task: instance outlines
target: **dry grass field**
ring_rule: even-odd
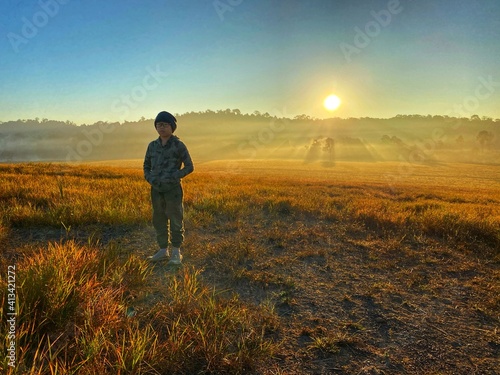
[[[500,372],[500,166],[449,164],[403,166],[399,164],[339,162],[331,167],[287,161],[221,161],[196,165],[196,172],[184,179],[186,236],[183,268],[172,269],[163,264],[150,265],[145,258],[156,251],[147,184],[143,179],[140,160],[86,164],[0,164],[0,299],[3,307],[1,317],[0,368],[7,374],[440,374],[496,374]],[[9,365],[9,309],[15,305],[15,368]],[[15,294],[8,287],[8,270],[15,266]]]

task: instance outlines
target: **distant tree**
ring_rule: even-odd
[[[388,135],[384,135],[381,137],[381,141],[384,143],[391,143],[391,139]]]
[[[481,130],[478,134],[476,138],[477,140],[480,144],[483,151],[488,147],[489,147],[492,142],[494,138],[494,134],[492,132],[485,130]]]
[[[294,118],[294,120],[302,120],[300,121],[307,120],[311,120],[311,117],[307,115],[303,114],[299,115],[296,115]]]
[[[418,120],[428,118],[432,117],[429,115],[425,116],[417,114],[412,114],[414,115],[405,115],[404,117],[409,119]]]
[[[433,120],[436,121],[442,121],[446,118],[440,115],[435,115],[434,117],[433,115]]]
[[[328,137],[324,140],[323,151],[324,151],[328,153],[330,156],[333,151],[334,145],[334,139]]]
[[[475,114],[471,116],[470,119],[472,121],[479,121],[481,120],[479,116],[476,114]]]
[[[456,139],[456,144],[460,147],[462,147],[464,144],[465,143],[464,138],[462,135],[459,135]]]
[[[217,114],[222,115],[226,115],[231,114],[231,110],[230,109],[226,109],[224,110],[220,109],[216,111]]]
[[[404,142],[400,138],[396,136],[392,136],[390,140],[393,143],[399,145],[404,145]]]

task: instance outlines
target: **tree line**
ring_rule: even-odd
[[[323,153],[331,158],[349,154],[351,159],[374,154],[370,146],[383,147],[382,154],[397,159],[402,152],[409,152],[416,147],[425,147],[435,150],[450,150],[484,154],[491,151],[500,150],[499,133],[500,120],[476,115],[461,118],[445,116],[421,115],[399,115],[386,119],[365,117],[355,118],[337,118],[318,119],[303,114],[290,117],[271,115],[266,112],[243,113],[237,109],[188,112],[176,115],[179,127],[176,133],[187,141],[199,158],[207,159],[222,158],[245,158],[271,155],[265,150],[272,149],[281,157],[292,154],[309,159]],[[146,144],[157,136],[153,127],[153,118],[142,118],[136,121],[114,122],[98,121],[92,124],[77,125],[73,120],[50,120],[46,118],[22,119],[0,123],[0,161],[52,160],[73,161],[137,158],[143,158]],[[301,150],[306,150],[309,156],[302,155]]]

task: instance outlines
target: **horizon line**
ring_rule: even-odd
[[[251,113],[243,113],[237,109],[232,109],[218,110],[212,110],[208,109],[204,111],[192,111],[181,113],[173,113],[177,117],[193,115],[222,115],[248,117],[261,117],[271,119],[283,119],[293,121],[317,121],[340,120],[358,120],[363,119],[382,120],[386,120],[406,118],[432,118],[455,119],[477,121],[487,121],[500,122],[500,118],[495,118],[490,116],[474,114],[468,117],[462,116],[452,116],[448,114],[398,114],[391,117],[373,117],[369,116],[347,117],[332,117],[320,118],[304,114],[296,115],[293,117],[280,117],[275,115],[271,115],[267,112],[261,112],[257,110]],[[64,120],[35,117],[36,118],[19,118],[15,120],[0,120],[0,124],[5,124],[11,122],[26,122],[31,121],[40,123],[53,122],[70,123],[67,125],[74,125],[78,126],[85,125],[93,125],[101,123],[118,124],[145,122],[148,121],[154,121],[154,117],[148,118],[142,116],[138,119],[134,120],[110,121],[112,120],[98,120],[91,123],[83,122],[77,123],[73,120],[68,119]]]

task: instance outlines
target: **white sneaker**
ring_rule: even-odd
[[[159,251],[149,258],[150,261],[155,262],[167,259],[169,255],[168,250],[165,248],[163,248],[159,250]]]
[[[178,248],[173,248],[172,250],[172,254],[171,256],[168,264],[175,265],[180,265],[182,262],[183,257],[180,252],[180,249]]]

